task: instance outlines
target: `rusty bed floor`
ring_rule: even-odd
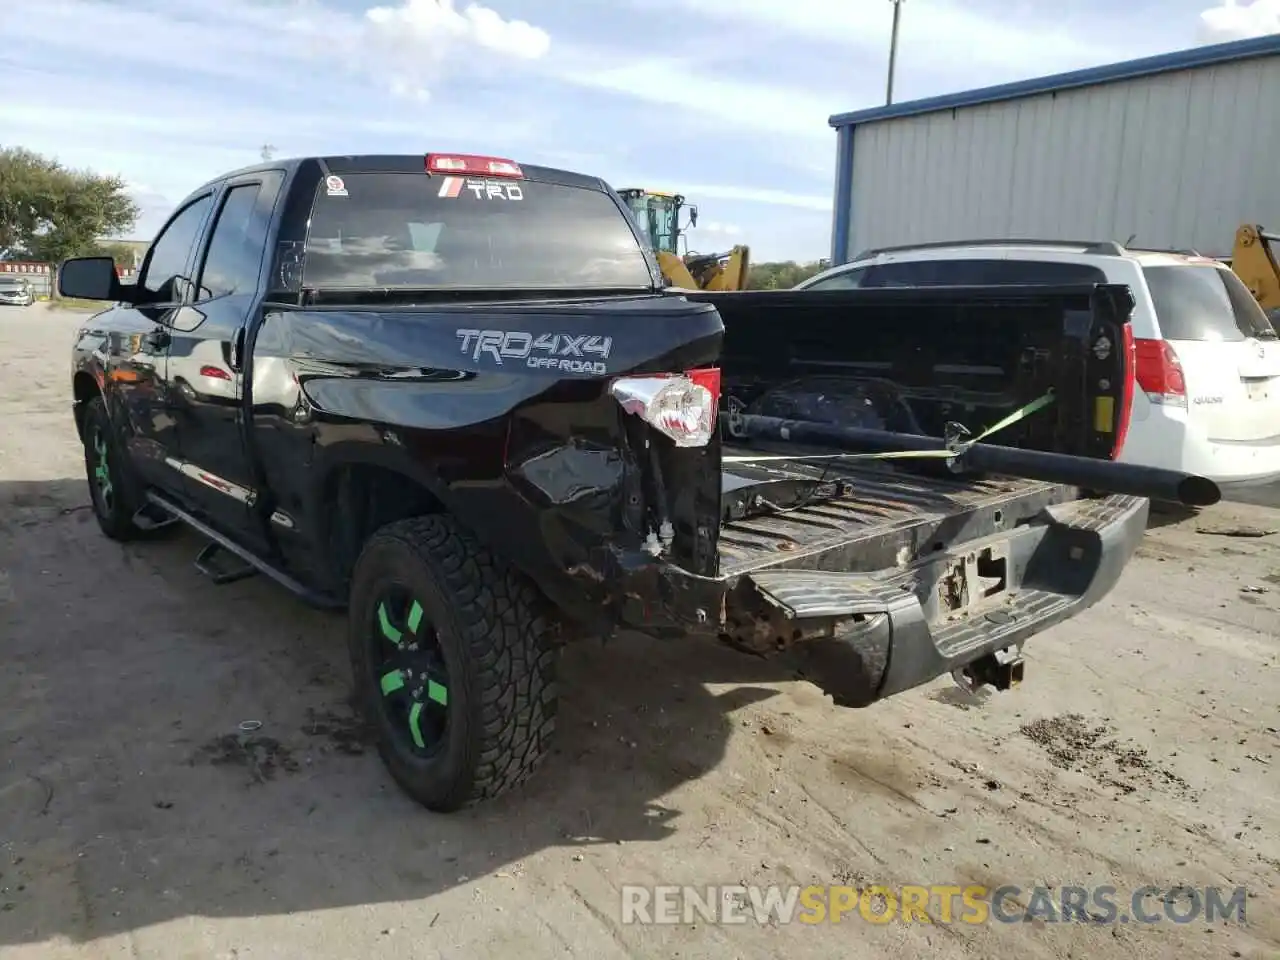
[[[916,527],[935,527],[947,518],[1003,503],[1031,499],[1040,500],[1057,485],[1021,479],[1001,478],[980,479],[927,476],[879,464],[852,464],[835,461],[733,460],[724,464],[724,501],[728,507],[744,507],[745,501],[757,496],[769,497],[769,487],[781,481],[810,480],[843,483],[844,491],[838,498],[810,500],[807,496],[796,505],[727,521],[720,532],[720,576],[730,576],[760,566],[764,555],[783,557],[817,551],[854,540],[861,541],[893,531],[905,539]],[[725,459],[767,454],[754,449],[725,446]]]

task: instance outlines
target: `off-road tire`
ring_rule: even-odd
[[[528,779],[548,751],[554,729],[557,704],[554,622],[549,605],[523,576],[511,570],[448,516],[432,515],[395,522],[378,530],[364,545],[353,571],[348,614],[348,635],[357,699],[374,732],[379,753],[393,778],[408,795],[432,811],[449,812],[502,794]],[[378,620],[379,599],[390,589],[407,589],[423,605],[450,676],[445,733],[436,755],[424,758],[406,747],[382,703],[384,691],[369,634]]]
[[[84,413],[82,435],[86,473],[93,513],[103,533],[111,539],[124,542],[138,537],[144,532],[132,522],[138,508],[137,499],[137,486],[127,464],[125,452],[107,412],[103,397],[99,394],[87,402]],[[97,474],[101,452],[98,448],[100,443],[105,451],[106,460],[105,469],[110,481],[111,493],[104,496]]]

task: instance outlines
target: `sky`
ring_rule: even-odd
[[[143,213],[131,236],[149,239],[175,204],[206,179],[258,161],[265,145],[278,157],[322,154],[456,151],[500,156],[599,175],[613,185],[680,191],[699,206],[699,227],[690,234],[690,249],[709,252],[748,242],[754,260],[815,260],[829,251],[835,158],[829,115],[883,104],[892,6],[887,0],[439,0],[124,0],[2,0],[5,8],[0,49],[0,145],[27,147],[75,166],[123,176]],[[1113,0],[903,0],[895,99],[902,101],[1280,31],[1280,0]]]

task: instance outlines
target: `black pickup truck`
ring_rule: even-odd
[[[356,688],[393,777],[424,806],[443,811],[498,794],[527,777],[547,748],[556,712],[556,648],[575,637],[632,627],[654,635],[718,637],[752,653],[785,657],[842,705],[862,706],[949,673],[1005,688],[1020,679],[1024,640],[1096,602],[1113,587],[1144,531],[1148,500],[1132,495],[1088,495],[1065,483],[958,471],[950,461],[844,457],[787,439],[787,421],[856,426],[940,438],[958,422],[978,430],[1043,396],[1052,404],[1006,427],[998,442],[1107,468],[1122,439],[1130,377],[1127,290],[1107,287],[694,295],[669,290],[620,199],[601,179],[481,156],[433,155],[340,156],[272,162],[226,175],[192,192],[156,236],[134,285],[121,286],[108,258],[69,259],[58,272],[63,295],[114,302],[78,331],[70,385],[96,517],[105,535],[122,541],[182,521],[209,539],[196,564],[217,583],[264,573],[312,603],[346,609]],[[736,428],[753,417],[785,423],[771,443]]]

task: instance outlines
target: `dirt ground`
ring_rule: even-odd
[[[728,650],[628,637],[572,649],[565,657],[559,750],[532,784],[499,802],[454,816],[431,816],[398,794],[351,715],[340,619],[309,610],[266,581],[215,587],[191,567],[200,542],[191,534],[124,548],[101,537],[93,520],[69,408],[67,350],[79,318],[40,307],[0,312],[0,830],[0,957],[15,958],[524,957],[877,958],[1277,957],[1280,938],[1280,511],[1234,504],[1152,529],[1118,589],[1102,605],[1030,642],[1026,684],[1009,693],[973,701],[946,681],[862,711],[837,710],[814,689]],[[622,925],[621,884],[970,884],[1248,887],[1248,923],[872,925],[855,917],[836,925]]]

